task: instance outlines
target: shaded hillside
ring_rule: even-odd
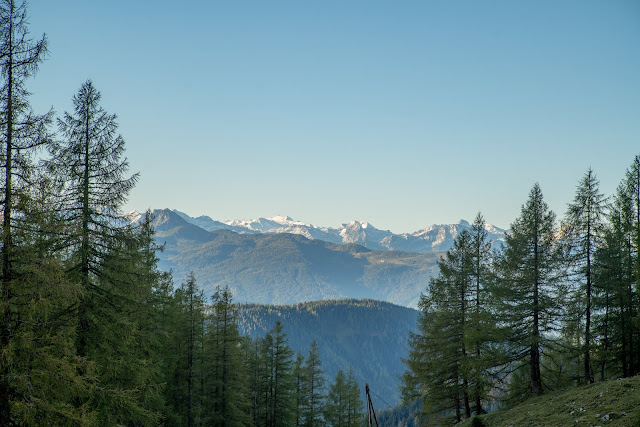
[[[519,405],[507,410],[501,410],[478,417],[485,426],[563,426],[567,425],[576,426],[640,426],[640,375],[631,378],[612,380],[592,384],[560,392],[556,392],[529,399]],[[472,426],[472,420],[468,420],[461,425]]]
[[[342,300],[338,301],[322,301],[283,306],[272,306],[252,304],[240,304],[240,331],[253,337],[261,337],[274,326],[278,319],[282,322],[289,341],[289,345],[293,350],[302,352],[306,357],[310,344],[314,339],[318,343],[326,379],[331,383],[340,368],[347,371],[352,365],[358,382],[364,393],[364,384],[368,383],[376,393],[391,405],[398,403],[400,399],[398,388],[400,376],[405,368],[401,360],[407,356],[407,342],[409,331],[414,331],[418,314],[416,310],[379,301],[367,300]]]
[[[426,287],[430,278],[436,271],[439,254],[425,254],[372,251],[355,244],[344,245],[330,243],[320,240],[311,240],[296,234],[240,234],[227,230],[207,231],[187,222],[170,210],[157,211],[154,222],[157,243],[165,244],[165,251],[159,255],[161,269],[173,270],[176,283],[182,281],[190,271],[194,272],[201,287],[209,294],[215,285],[229,285],[236,301],[272,304],[288,304],[314,300],[352,298],[368,298],[388,301],[405,306],[416,306],[420,294]]]

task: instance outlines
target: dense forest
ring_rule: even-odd
[[[139,175],[129,173],[124,140],[118,133],[117,117],[101,108],[101,94],[88,79],[72,98],[74,110],[56,118],[53,111],[38,115],[29,107],[28,79],[34,76],[47,53],[47,38],[31,39],[28,32],[26,7],[11,0],[0,1],[1,132],[2,202],[0,329],[0,425],[265,425],[359,425],[363,420],[363,404],[353,370],[347,366],[328,379],[324,374],[317,344],[312,341],[305,354],[293,354],[280,322],[260,337],[250,338],[238,333],[237,308],[227,288],[218,289],[208,303],[191,275],[179,286],[174,286],[171,275],[158,270],[156,252],[161,249],[154,242],[150,215],[135,225],[119,213]]]
[[[640,157],[636,155],[612,197],[606,197],[599,191],[599,181],[590,167],[578,183],[573,201],[569,203],[563,219],[559,221],[545,202],[539,185],[535,184],[506,237],[505,245],[493,250],[487,238],[482,215],[478,214],[471,230],[460,233],[453,246],[439,262],[439,272],[421,297],[418,330],[410,339],[410,351],[403,380],[403,396],[408,403],[420,398],[423,415],[443,422],[456,422],[504,405],[508,406],[545,392],[640,374]]]
[[[256,339],[263,336],[281,321],[289,341],[289,346],[295,351],[306,352],[313,341],[317,342],[325,373],[332,379],[340,370],[352,366],[359,384],[368,383],[370,387],[380,398],[372,396],[376,410],[393,406],[400,402],[399,379],[404,369],[402,361],[407,355],[407,342],[410,332],[415,330],[418,312],[413,309],[399,306],[386,302],[370,300],[326,300],[282,306],[251,304],[239,304],[239,331]],[[361,392],[366,391],[361,386]]]

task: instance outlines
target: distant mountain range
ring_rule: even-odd
[[[233,293],[235,301],[265,304],[293,304],[307,301],[350,298],[370,298],[416,308],[421,291],[425,291],[431,277],[437,273],[437,261],[444,251],[450,248],[455,236],[470,225],[464,220],[452,225],[433,226],[412,234],[399,235],[377,229],[368,223],[352,221],[339,229],[323,228],[296,221],[288,217],[261,218],[257,220],[216,221],[208,217],[193,218],[179,211],[164,209],[153,211],[156,242],[166,245],[164,252],[158,254],[160,269],[172,270],[177,284],[183,281],[188,273],[193,272],[205,293],[210,294],[216,285],[229,286]],[[501,242],[505,231],[488,225],[489,237],[495,242]],[[136,215],[131,213],[130,218],[135,219]],[[404,252],[396,248],[408,248]]]
[[[295,220],[287,216],[278,216],[248,220],[232,220],[221,222],[206,216],[202,216],[195,218],[177,210],[172,211],[188,222],[208,231],[227,230],[242,234],[279,234],[286,233],[300,235],[313,240],[320,240],[337,244],[357,244],[371,250],[386,251],[391,250],[395,251],[420,253],[437,252],[444,252],[450,249],[456,236],[463,230],[470,228],[470,224],[464,220],[460,220],[457,224],[435,225],[410,233],[395,234],[390,231],[378,229],[368,222],[354,221],[344,224],[339,228],[321,227]],[[504,241],[505,230],[487,223],[485,227],[492,242],[500,242]]]

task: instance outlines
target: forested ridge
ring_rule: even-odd
[[[439,272],[420,299],[420,314],[417,333],[412,334],[403,382],[403,395],[406,402],[420,399],[423,417],[442,423],[454,423],[502,406],[511,406],[529,398],[557,390],[623,377],[631,377],[640,374],[640,156],[635,156],[613,195],[608,197],[601,193],[595,172],[590,167],[578,182],[574,196],[561,220],[548,208],[538,183],[533,186],[518,218],[512,223],[503,246],[496,250],[488,243],[482,215],[478,214],[471,230],[459,234],[453,246],[439,262]]]
[[[261,337],[275,325],[277,321],[281,321],[289,340],[290,347],[295,351],[305,351],[313,341],[317,341],[324,369],[328,377],[334,377],[338,371],[346,366],[352,366],[359,384],[367,383],[384,401],[375,398],[375,404],[381,409],[399,402],[400,398],[399,385],[399,378],[404,368],[401,360],[407,356],[407,340],[410,332],[415,330],[418,312],[410,308],[398,306],[385,302],[370,300],[326,300],[282,306],[251,304],[239,304],[239,331],[252,337]]]

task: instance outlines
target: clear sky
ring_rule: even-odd
[[[481,210],[487,221],[505,228],[516,218],[534,182],[539,182],[548,204],[561,218],[581,176],[591,166],[601,181],[601,191],[612,194],[640,147],[640,2],[636,0],[489,1],[235,0],[140,1],[31,0],[29,8],[31,36],[48,35],[50,55],[29,85],[35,110],[71,111],[71,98],[89,77],[103,94],[103,106],[118,117],[132,171],[142,173],[126,210],[168,207],[220,220],[285,215],[317,225],[334,226],[356,219],[396,232],[409,232],[434,224],[471,220]]]

